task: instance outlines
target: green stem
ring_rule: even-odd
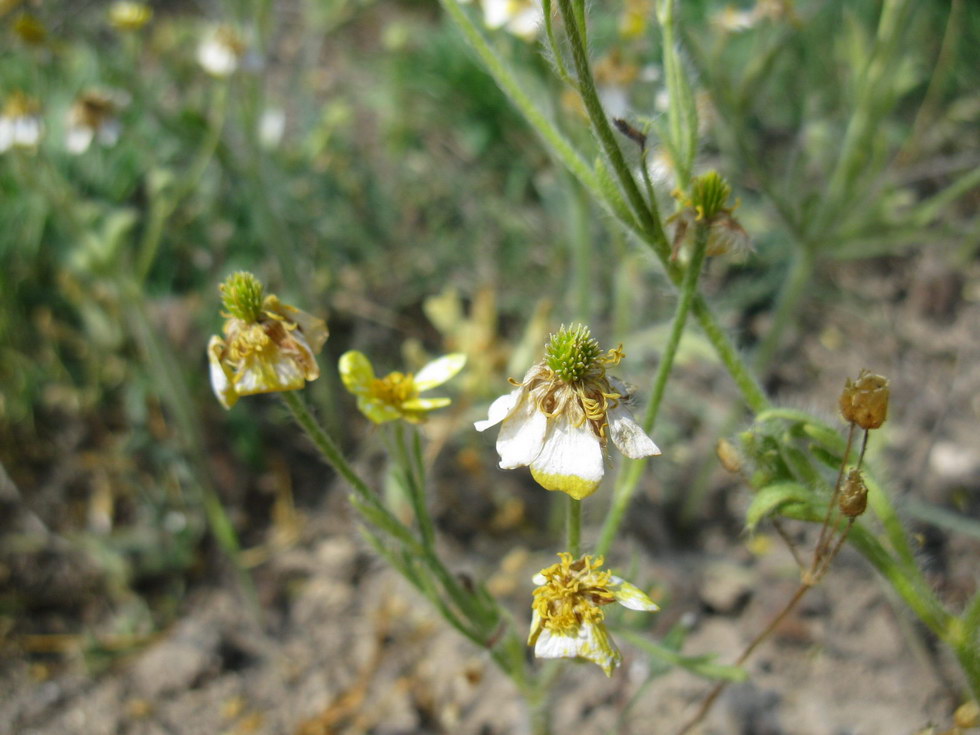
[[[575,558],[579,557],[581,553],[581,501],[568,496],[566,523],[566,544],[568,552]]]
[[[422,539],[423,545],[429,549],[435,549],[435,535],[434,526],[425,501],[425,488],[424,469],[418,460],[418,454],[414,450],[410,453],[405,438],[405,433],[403,423],[399,421],[394,424],[394,429],[397,452],[396,459],[400,465],[406,479],[407,489]],[[418,432],[414,432],[416,441],[418,440]]]
[[[460,6],[457,0],[441,0],[442,5],[459,28],[497,84],[556,155],[572,173],[590,189],[596,192],[602,191],[598,179],[588,164],[548,118],[538,108],[527,93],[523,90],[512,72],[491,47],[483,35]]]
[[[304,402],[295,391],[284,391],[279,394],[290,410],[294,418],[311,440],[326,460],[345,480],[358,495],[372,505],[377,505],[379,502],[376,496],[350,466],[332,439],[322,428],[310,412]]]
[[[570,44],[578,81],[578,88],[594,131],[606,156],[614,171],[639,222],[647,232],[654,233],[663,231],[655,201],[647,204],[631,173],[601,104],[589,64],[585,43],[570,0],[557,0]]]
[[[703,223],[698,223],[693,255],[685,273],[670,332],[653,383],[651,398],[642,422],[643,431],[649,434],[653,429],[671,372],[694,298],[697,292],[697,285],[706,256],[708,229]],[[603,525],[596,551],[597,555],[606,556],[621,524],[647,462],[647,458],[627,461],[619,476],[613,502]]]
[[[620,192],[615,186],[604,186],[603,181],[546,116],[535,105],[518,83],[512,72],[496,54],[456,0],[441,0],[443,6],[472,46],[489,73],[550,149],[551,153],[564,165],[623,226],[636,234],[654,251],[674,285],[679,287],[683,274],[670,263],[671,250],[656,210],[647,208],[640,196],[630,198],[648,214],[640,223],[631,217]],[[735,381],[749,407],[756,413],[768,407],[768,401],[702,298],[697,296],[692,304],[693,312],[709,341]],[[639,193],[627,169],[599,105],[597,124],[609,131],[605,141],[610,142],[621,164],[619,174],[626,173],[624,187]],[[595,113],[598,100],[592,84],[590,116]]]
[[[756,414],[767,409],[771,406],[762,389],[750,371],[747,364],[738,354],[734,346],[725,335],[703,298],[698,294],[694,299],[692,307],[694,315],[698,320],[706,336],[738,387],[748,407]]]
[[[577,321],[586,324],[590,323],[592,310],[591,305],[594,275],[594,264],[592,254],[592,239],[589,232],[590,224],[588,201],[581,186],[575,180],[570,180],[567,189],[569,193],[569,205],[572,211],[569,219],[571,231],[569,235],[572,242],[575,304],[574,311]]]

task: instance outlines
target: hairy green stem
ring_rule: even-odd
[[[654,251],[674,286],[680,286],[682,272],[670,263],[671,248],[655,210],[647,208],[641,196],[632,200],[648,213],[644,221],[637,221],[628,210],[619,189],[603,186],[602,180],[549,119],[538,109],[507,66],[499,57],[456,0],[441,0],[443,6],[471,45],[489,73],[546,144],[555,158],[563,164],[624,227],[638,236]],[[708,306],[700,296],[696,296],[691,307],[706,336],[739,388],[747,405],[756,413],[770,406],[767,399],[722,329]],[[598,104],[598,123],[608,131],[605,141],[612,143],[615,153],[619,150],[596,97],[594,83],[591,87],[592,111],[594,115]],[[619,152],[619,175],[626,174],[625,189],[631,182],[633,191],[639,193]]]
[[[566,546],[568,551],[574,558],[578,558],[581,553],[581,501],[573,498],[569,496],[567,502],[566,529]]]
[[[665,346],[653,381],[650,400],[642,422],[643,431],[649,434],[653,429],[671,372],[694,298],[697,292],[697,286],[706,256],[708,227],[699,221],[696,233],[694,252],[685,274],[667,342]],[[626,461],[619,475],[612,505],[605,519],[596,550],[597,555],[606,555],[620,527],[648,459]]]
[[[570,44],[578,81],[578,89],[595,133],[605,154],[613,169],[639,223],[650,233],[663,231],[656,202],[646,202],[631,173],[601,104],[589,64],[585,42],[570,0],[557,0]]]

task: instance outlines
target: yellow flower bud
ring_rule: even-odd
[[[856,381],[847,380],[839,402],[841,413],[845,420],[866,430],[879,428],[887,418],[889,395],[888,380],[882,376],[863,369]]]

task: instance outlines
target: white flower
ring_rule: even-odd
[[[261,114],[258,125],[258,140],[262,146],[268,149],[276,148],[282,140],[284,135],[286,118],[283,110],[279,108],[267,108]]]
[[[247,51],[247,46],[243,38],[232,28],[225,26],[219,26],[205,36],[198,48],[197,59],[206,72],[217,78],[225,78],[233,74],[238,68]]]
[[[78,97],[69,111],[65,145],[69,152],[77,155],[85,152],[94,141],[105,147],[112,147],[117,143],[121,133],[121,125],[117,114],[119,106],[125,101],[121,95],[94,91],[88,91]]]
[[[8,97],[0,114],[0,152],[4,152],[12,148],[33,149],[37,147],[44,132],[44,123],[38,113],[38,103],[20,92],[16,92]]]
[[[534,655],[539,658],[582,658],[595,663],[609,676],[621,661],[621,654],[611,638],[605,625],[603,607],[614,602],[630,609],[642,611],[657,611],[659,607],[637,587],[601,569],[603,559],[586,556],[574,561],[571,554],[563,552],[558,555],[562,561],[542,570],[532,578],[536,586],[532,608],[532,620],[528,644],[534,647]]]
[[[531,368],[517,388],[491,403],[487,420],[474,423],[479,432],[501,423],[496,446],[503,470],[529,465],[533,478],[546,489],[565,492],[575,499],[583,499],[596,490],[604,474],[603,450],[610,438],[623,454],[634,459],[660,454],[660,450],[635,421],[627,405],[628,391],[620,381],[606,376],[606,366],[618,364],[624,355],[619,348],[603,353],[585,326],[577,325],[554,334],[547,345],[545,359]]]
[[[491,29],[505,28],[509,32],[526,40],[532,40],[537,36],[544,19],[543,11],[539,0],[483,0],[484,21],[487,27]]]

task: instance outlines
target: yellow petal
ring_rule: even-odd
[[[359,395],[357,400],[358,410],[373,422],[378,424],[388,422],[400,418],[401,414],[398,409],[384,402],[373,399],[365,395]]]
[[[401,409],[409,411],[419,411],[426,412],[450,405],[451,399],[447,397],[437,397],[435,398],[417,398],[406,401],[401,404]]]
[[[466,356],[461,353],[453,353],[439,358],[425,365],[416,375],[414,380],[417,391],[422,392],[442,384],[449,380],[459,372],[465,364]]]
[[[375,373],[369,360],[364,354],[358,351],[348,351],[342,355],[339,361],[339,371],[344,385],[351,393],[360,394],[367,394],[370,390],[371,384],[375,377]]]
[[[239,396],[299,389],[304,387],[306,381],[304,369],[294,360],[285,355],[276,347],[262,353],[254,353],[243,360],[234,379],[235,389]]]

